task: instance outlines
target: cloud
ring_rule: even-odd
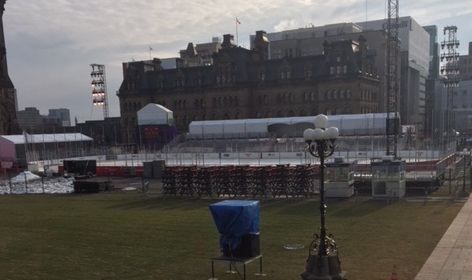
[[[106,65],[111,116],[119,116],[119,108],[116,93],[122,81],[121,62],[149,59],[149,45],[153,48],[152,55],[162,58],[178,56],[179,50],[185,48],[189,42],[200,43],[210,42],[212,37],[230,33],[236,35],[235,17],[242,23],[238,26],[239,44],[249,48],[249,36],[260,30],[272,32],[305,27],[312,24],[316,26],[338,23],[380,19],[386,18],[386,1],[343,0],[335,1],[291,0],[242,0],[233,5],[226,0],[192,1],[182,0],[164,1],[142,0],[103,0],[99,2],[88,0],[8,0],[6,4],[3,18],[10,76],[17,89],[20,110],[27,106],[35,106],[45,114],[49,108],[70,108],[72,117],[77,115],[80,122],[93,118],[101,118],[101,110],[92,107],[90,88],[90,63],[98,63]],[[444,25],[458,25],[460,38],[463,48],[472,38],[468,31],[469,20],[472,14],[472,6],[464,0],[446,2],[437,0],[400,2],[400,16],[411,16],[422,25],[437,24],[440,32]]]

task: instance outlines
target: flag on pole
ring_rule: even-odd
[[[237,24],[241,24],[241,23],[236,16],[236,22]]]
[[[153,50],[151,46],[149,46],[149,50],[152,51]]]

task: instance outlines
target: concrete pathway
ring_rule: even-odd
[[[465,203],[460,211],[420,271],[414,280],[472,280],[472,197],[465,202]]]

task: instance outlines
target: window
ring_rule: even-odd
[[[311,69],[307,67],[306,69],[305,67],[304,74],[305,78],[311,78],[312,74],[312,70]]]

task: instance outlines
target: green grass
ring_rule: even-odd
[[[145,197],[139,194],[102,193],[87,195],[44,195],[0,196],[0,279],[207,279],[211,277],[211,257],[219,255],[218,234],[207,206],[215,200],[150,197]],[[437,202],[425,204],[416,202],[400,202],[389,205],[384,202],[365,201],[353,202],[328,202],[327,219],[328,233],[333,233],[340,249],[340,259],[349,279],[389,279],[393,263],[397,265],[400,279],[413,279],[420,269],[462,206],[460,203]],[[262,279],[301,279],[308,252],[306,248],[299,250],[285,250],[284,244],[310,244],[313,233],[318,232],[319,222],[319,202],[315,200],[274,200],[260,203],[261,250],[264,256],[263,270],[268,276]],[[216,263],[214,275],[220,279],[239,279],[237,274],[226,274],[227,264]],[[258,271],[258,264],[254,263],[247,266],[249,279],[254,279],[253,274]]]

